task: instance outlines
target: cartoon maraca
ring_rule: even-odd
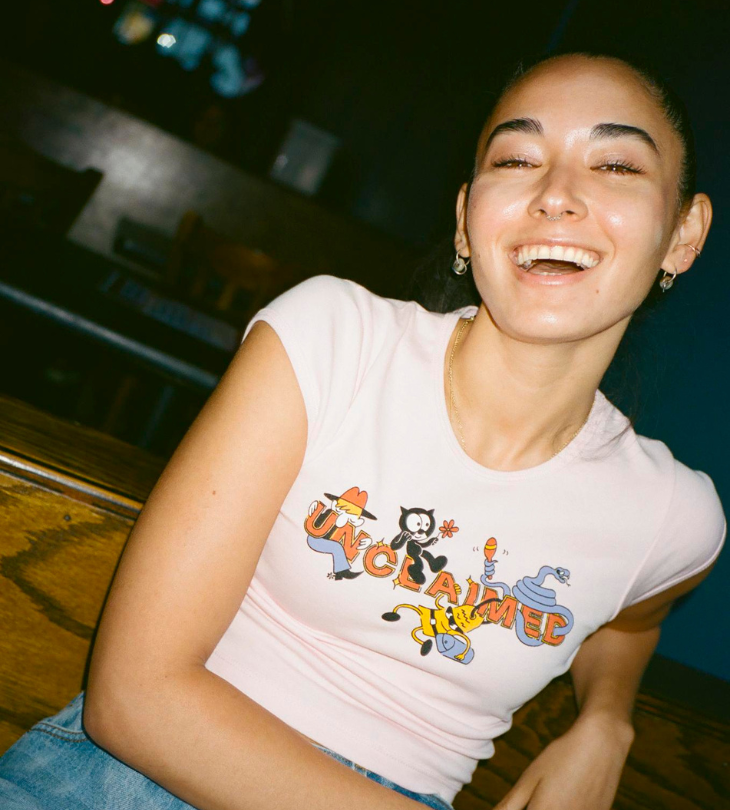
[[[495,563],[492,561],[497,548],[497,543],[495,538],[491,537],[487,541],[484,547],[484,555],[486,559],[485,566],[485,575],[490,581],[495,571]]]

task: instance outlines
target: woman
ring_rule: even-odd
[[[725,519],[710,478],[677,462],[663,443],[639,437],[597,388],[632,316],[660,275],[665,287],[699,256],[711,222],[710,200],[694,192],[691,136],[671,100],[654,81],[619,60],[575,54],[545,60],[514,81],[499,98],[480,139],[473,182],[458,194],[455,271],[470,267],[482,303],[441,315],[411,303],[378,298],[353,283],[323,276],[302,283],[258,314],[227,374],[164,471],[133,531],[101,621],[86,695],[24,737],[0,763],[0,795],[9,807],[286,808],[447,806],[519,706],[570,667],[581,712],[572,728],[539,754],[497,810],[609,810],[633,736],[630,713],[638,684],[670,605],[705,578],[725,538]]]

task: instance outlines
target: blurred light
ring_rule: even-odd
[[[214,51],[212,61],[217,70],[211,78],[210,83],[213,89],[217,94],[227,98],[235,98],[245,94],[244,88],[246,77],[238,49],[230,43],[220,43]]]
[[[239,12],[233,12],[230,14],[228,22],[230,30],[234,37],[239,37],[246,33],[250,25],[251,15],[247,12],[241,11]]]
[[[260,86],[265,78],[264,74],[255,58],[251,57],[242,62],[240,53],[234,44],[228,43],[219,43],[212,54],[212,62],[217,71],[210,79],[210,83],[213,89],[217,94],[227,98],[237,98],[251,92]]]
[[[172,34],[167,33],[163,33],[158,37],[157,42],[161,47],[166,48],[170,48],[174,46],[177,40]]]
[[[203,58],[208,51],[213,39],[212,33],[208,30],[194,24],[190,24],[185,33],[184,39],[181,44],[177,58],[182,68],[187,71],[192,71],[198,68]]]
[[[181,17],[177,17],[165,24],[165,31],[157,38],[157,52],[163,56],[176,58],[182,68],[187,71],[192,71],[198,68],[209,50],[214,38],[212,32]]]
[[[228,13],[229,7],[225,0],[200,0],[196,11],[199,17],[210,22],[216,22],[222,19]]]
[[[100,0],[100,2],[104,5],[110,5],[115,1],[113,0]]]
[[[137,0],[130,0],[124,8],[114,27],[114,34],[120,43],[127,45],[133,45],[144,41],[152,35],[157,24],[157,17],[154,11]]]

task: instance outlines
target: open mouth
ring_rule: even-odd
[[[594,251],[575,246],[533,244],[520,246],[513,250],[511,254],[512,261],[526,272],[536,275],[563,275],[581,272],[596,266],[600,261],[600,256]]]

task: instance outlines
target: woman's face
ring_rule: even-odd
[[[466,206],[462,205],[457,243],[463,255],[471,255],[474,279],[494,323],[504,333],[528,342],[563,342],[583,339],[615,327],[621,332],[652,286],[669,249],[676,223],[676,192],[682,154],[681,143],[658,106],[631,71],[618,63],[572,57],[538,68],[500,101],[483,132],[475,177]],[[553,262],[535,262],[528,271],[519,264],[551,248]],[[576,265],[556,263],[556,246],[563,248],[563,260],[580,258],[587,269],[578,269]]]

